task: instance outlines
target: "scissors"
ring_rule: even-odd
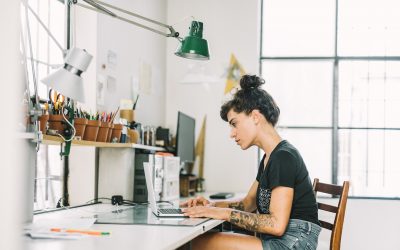
[[[53,108],[53,113],[56,114],[60,114],[62,108],[64,104],[65,98],[62,94],[52,89],[50,89],[49,92],[49,99]]]

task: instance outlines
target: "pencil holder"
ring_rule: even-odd
[[[115,124],[111,123],[108,131],[107,138],[106,142],[111,142],[112,131],[114,127],[114,125]]]
[[[139,137],[139,132],[136,130],[132,129],[128,129],[129,142],[132,143],[138,143]]]
[[[114,128],[112,129],[111,142],[115,142],[119,143],[120,142],[121,136],[123,125],[121,124],[114,124]]]
[[[74,121],[74,125],[76,132],[75,136],[80,138],[83,139],[83,137],[87,123],[88,123],[88,119],[84,118],[75,118]]]
[[[110,127],[110,123],[105,122],[101,122],[97,136],[96,141],[99,142],[105,142],[107,141],[108,133]]]
[[[84,133],[83,140],[94,141],[96,141],[97,135],[99,130],[100,122],[101,121],[95,120],[89,120],[86,126]]]
[[[126,119],[129,122],[133,122],[135,117],[134,114],[134,110],[132,109],[123,109],[119,111],[120,113],[120,118]]]
[[[49,115],[48,123],[49,127],[49,129],[53,130],[57,130],[57,133],[62,134],[63,134],[64,130],[66,126],[66,122],[64,118],[63,119],[63,115],[59,114],[54,114],[56,115]],[[66,116],[66,119],[68,119],[68,116]]]
[[[47,132],[47,124],[49,119],[49,115],[48,114],[44,114],[39,117],[40,127],[39,127],[41,132],[43,133],[41,134],[46,134]]]

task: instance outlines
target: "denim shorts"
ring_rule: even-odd
[[[302,220],[296,219],[290,219],[285,233],[282,237],[278,237],[266,234],[262,234],[260,238],[261,238],[262,242],[263,250],[269,250],[292,249],[308,249],[313,250],[317,249],[318,239],[321,230],[320,226],[310,222]]]

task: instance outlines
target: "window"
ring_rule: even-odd
[[[263,46],[263,55],[280,57],[287,56],[332,56],[334,52],[335,1],[331,0],[305,0],[301,1],[281,0],[265,0],[263,6],[263,33],[262,35],[263,43],[267,46]]]
[[[21,19],[26,54],[28,58],[27,68],[28,72],[28,79],[31,96],[33,95],[34,91],[33,79],[36,78],[38,85],[38,93],[41,100],[48,100],[48,88],[39,80],[51,73],[52,69],[51,65],[58,65],[63,62],[62,52],[40,24],[33,14],[28,9],[28,19],[30,35],[31,40],[28,37],[25,7],[21,6]],[[59,153],[60,148],[57,146],[48,146],[41,144],[37,157],[35,173],[34,210],[56,207],[56,203],[61,196],[62,181],[61,164]],[[50,31],[59,43],[63,45],[64,39],[64,33],[65,11],[63,2],[55,0],[29,0],[28,4]],[[30,47],[33,49],[31,54]]]
[[[261,74],[266,81],[266,88],[276,100],[281,109],[281,116],[278,126],[281,135],[293,143],[301,152],[309,169],[311,178],[318,178],[327,182],[341,183],[345,180],[351,180],[350,196],[366,197],[400,198],[400,170],[397,166],[396,149],[400,148],[400,46],[400,17],[396,11],[400,8],[400,2],[393,0],[374,1],[368,0],[341,1],[337,0],[322,1],[312,0],[297,2],[282,0],[262,0]]]

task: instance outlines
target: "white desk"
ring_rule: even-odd
[[[168,226],[146,225],[125,225],[103,224],[94,224],[91,229],[111,232],[111,236],[92,236],[77,240],[43,239],[32,239],[27,236],[25,242],[27,250],[104,250],[108,249],[119,250],[130,250],[134,249],[147,250],[172,250],[190,241],[196,237],[221,224],[224,221],[216,220],[209,220],[204,223],[194,227],[186,226]],[[34,220],[42,218],[58,220],[56,218],[78,218],[111,211],[113,206],[109,204],[98,204],[95,205],[48,213],[35,215]]]

